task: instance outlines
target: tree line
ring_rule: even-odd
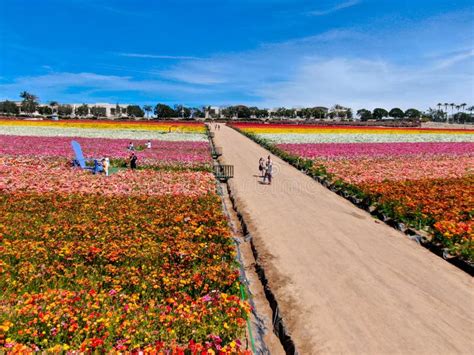
[[[215,118],[240,119],[327,119],[352,120],[354,115],[351,108],[337,104],[330,108],[319,106],[293,109],[282,107],[272,110],[264,109],[254,106],[250,107],[243,105],[229,106],[220,110],[216,110],[209,106],[201,108],[176,105],[172,107],[159,102],[155,107],[148,105],[141,106],[135,105],[122,106],[118,104],[110,110],[110,115],[119,118],[151,118],[151,112],[156,119],[176,118],[189,119],[206,117]],[[362,121],[373,120],[380,120],[388,118],[395,119],[423,119],[442,122],[449,121],[461,123],[468,122],[474,122],[473,116],[474,106],[466,108],[467,104],[437,103],[438,109],[429,109],[425,113],[413,108],[408,109],[404,111],[399,108],[393,108],[389,111],[383,108],[376,108],[372,110],[360,109],[356,112],[356,116]],[[25,91],[20,94],[22,100],[20,105],[8,100],[0,102],[0,113],[9,115],[30,114],[37,113],[44,116],[56,115],[60,117],[93,117],[100,118],[108,116],[106,107],[83,104],[76,107],[67,104],[63,104],[53,101],[46,105],[40,105],[37,96]],[[451,120],[448,119],[448,107],[451,107]],[[471,113],[466,114],[465,109]],[[453,113],[455,108],[458,113]]]

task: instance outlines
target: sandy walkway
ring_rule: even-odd
[[[474,285],[471,277],[408,239],[400,233],[378,221],[274,156],[275,180],[271,186],[261,185],[256,177],[259,156],[268,156],[267,151],[233,130],[222,125],[215,138],[216,145],[223,147],[223,162],[235,165],[235,178],[231,180],[231,187],[252,234],[270,281],[270,285],[278,300],[284,319],[301,354],[336,353],[383,354],[432,354],[471,353],[474,348]]]

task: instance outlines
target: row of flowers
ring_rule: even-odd
[[[126,160],[131,152],[127,149],[130,142],[134,144],[140,165],[159,167],[172,167],[176,166],[192,168],[205,168],[210,166],[211,160],[208,143],[197,141],[173,141],[151,140],[151,149],[145,148],[146,140],[103,139],[93,138],[73,138],[80,143],[85,158],[97,158],[108,157],[112,160]],[[0,135],[0,154],[10,156],[62,157],[72,159],[74,155],[71,145],[72,138],[58,137],[18,136]]]
[[[69,122],[65,123],[10,121],[0,124],[0,352],[24,352],[41,351],[74,353],[81,352],[148,352],[160,354],[206,354],[249,353],[248,345],[241,342],[246,336],[245,328],[250,309],[249,304],[243,300],[233,239],[216,190],[214,177],[208,170],[211,161],[202,124],[183,124],[180,130],[173,124],[150,124],[103,122]],[[93,158],[110,157],[113,166],[119,166],[129,155],[128,144],[133,141],[139,161],[139,170],[114,169],[110,177],[71,167],[72,150],[69,143],[73,138],[79,142],[86,157]],[[152,149],[148,149],[144,144],[151,138]]]
[[[474,142],[474,135],[465,133],[454,134],[452,133],[435,133],[415,134],[393,133],[367,133],[363,132],[345,133],[346,132],[329,133],[322,132],[312,133],[291,133],[287,134],[279,133],[261,133],[260,136],[276,144],[281,144],[290,143],[297,144],[306,143],[310,144],[327,143],[391,143],[404,142],[408,143],[437,142]]]
[[[444,155],[449,156],[474,155],[474,142],[444,143],[437,142],[415,143],[367,143],[363,144],[355,143],[332,143],[310,144],[298,143],[300,144],[279,144],[278,147],[295,155],[306,158],[321,158],[328,159],[339,158],[343,159],[363,157],[373,158],[376,157],[386,157],[429,156],[437,156]]]
[[[400,134],[401,129],[393,129],[393,133],[366,133],[367,129],[360,129],[360,134],[346,134],[343,129],[337,134],[328,129],[326,133],[318,128],[307,128],[309,133],[285,133],[285,126],[276,126],[268,131],[264,125],[258,127],[235,124],[237,128],[285,159],[314,176],[319,178],[356,201],[367,200],[380,214],[419,229],[426,229],[432,234],[433,240],[449,250],[452,255],[462,255],[466,260],[474,261],[473,228],[474,194],[474,131],[468,130],[435,133],[431,130],[422,131],[406,128],[407,134]],[[432,143],[394,143],[393,137],[399,137],[397,142],[434,142]],[[279,134],[265,134],[273,130],[281,130]],[[315,144],[322,141],[331,143]]]
[[[97,138],[125,139],[140,140],[146,140],[150,139],[154,140],[171,141],[206,141],[205,135],[199,131],[184,132],[176,130],[156,130],[134,129],[123,129],[120,127],[90,128],[74,127],[36,126],[0,124],[0,135],[32,136],[55,137],[74,137]]]
[[[78,168],[73,169],[68,161],[52,158],[12,157],[0,156],[0,193],[26,192],[33,191],[40,193],[54,192],[59,193],[91,193],[105,195],[146,195],[151,196],[174,195],[198,196],[215,190],[215,184],[211,173],[204,171],[191,171],[185,170],[181,172],[145,169],[134,171],[123,169],[107,177],[103,174],[93,175],[88,171],[84,171]]]
[[[451,129],[447,128],[443,129],[427,128],[403,128],[381,127],[374,126],[372,127],[350,126],[319,125],[303,124],[270,124],[248,123],[235,123],[233,125],[243,131],[253,132],[257,134],[268,133],[280,133],[286,135],[293,133],[316,134],[329,134],[333,133],[340,134],[346,134],[350,133],[357,134],[401,134],[405,135],[410,134],[418,135],[423,134],[474,134],[473,130],[455,129]]]
[[[408,180],[450,178],[460,178],[470,174],[474,174],[474,153],[470,156],[413,156],[405,157],[401,156],[369,157],[340,159],[326,159],[318,158],[313,160],[314,164],[324,166],[328,172],[342,179],[346,182],[355,184],[379,182],[386,181],[401,181]]]
[[[4,126],[27,127],[36,127],[59,128],[69,129],[74,128],[84,129],[88,128],[95,129],[108,129],[131,130],[144,130],[148,131],[177,132],[186,133],[184,132],[205,133],[205,127],[203,123],[195,122],[182,122],[184,121],[174,122],[170,121],[166,122],[145,122],[147,121],[133,122],[108,121],[82,120],[52,121],[39,121],[17,120],[0,120],[0,127]]]
[[[88,194],[37,193],[31,191],[23,193],[0,194],[0,247],[2,256],[0,260],[0,350],[101,351],[127,351],[131,350],[164,351],[200,353],[243,351],[238,339],[244,336],[246,319],[249,311],[249,305],[240,299],[239,275],[234,261],[235,250],[226,220],[222,213],[220,201],[216,194],[202,194],[198,196],[110,196]]]

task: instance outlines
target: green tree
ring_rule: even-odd
[[[37,100],[38,100],[37,96],[34,95],[26,91],[23,91],[20,95],[20,96],[23,100],[21,104],[21,110],[26,113],[33,113],[37,110],[38,104]]]
[[[63,117],[72,115],[73,111],[73,109],[71,105],[60,105],[58,106],[57,107],[57,112],[59,116]]]
[[[106,117],[106,109],[107,108],[98,106],[94,106],[90,108],[90,112],[92,116],[98,118],[102,117]]]
[[[373,111],[372,115],[374,119],[379,120],[383,119],[384,117],[388,117],[389,114],[388,111],[382,108],[375,108]]]
[[[405,117],[412,119],[416,119],[421,117],[421,112],[413,108],[412,108],[405,110]]]
[[[130,105],[128,106],[127,107],[127,112],[129,117],[135,117],[139,118],[144,117],[144,112],[139,105]]]
[[[474,106],[471,106],[467,108],[467,112],[468,110],[470,114],[472,117],[472,114],[474,110]]]
[[[80,117],[84,117],[88,115],[89,113],[89,108],[87,104],[83,104],[80,106],[76,107],[75,112],[76,115]]]
[[[318,106],[312,108],[312,115],[313,117],[319,119],[325,119],[328,112],[328,108],[326,107]]]
[[[164,104],[160,104],[160,103],[156,105],[154,112],[157,118],[160,119],[176,117],[176,112],[169,106]]]
[[[393,118],[400,119],[404,118],[404,112],[399,108],[392,108],[389,113],[389,116]]]
[[[231,119],[234,115],[234,108],[231,106],[224,108],[221,112],[222,116],[228,119]]]
[[[269,114],[267,109],[257,109],[255,112],[255,117],[258,118],[267,118]]]
[[[346,118],[350,120],[352,120],[353,116],[353,113],[351,108],[348,108],[346,111]]]
[[[371,111],[370,111],[366,109],[359,109],[357,112],[357,116],[359,116],[361,121],[366,121],[370,119],[372,119],[372,115]]]
[[[238,119],[239,118],[250,118],[251,116],[251,112],[249,108],[247,106],[243,105],[238,105],[236,106],[235,107],[235,111]]]
[[[39,106],[38,109],[37,108],[39,114],[42,115],[46,116],[47,115],[51,115],[53,112],[52,108],[48,106]]]
[[[186,119],[190,117],[191,115],[191,109],[182,105],[176,105],[174,106],[174,110],[175,112],[177,117],[179,117],[183,119]]]
[[[19,108],[16,103],[8,100],[1,102],[0,103],[0,112],[4,114],[12,115],[16,115],[19,114]]]
[[[195,107],[195,108],[192,109],[193,117],[196,118],[204,118],[205,116],[205,114],[204,110]]]
[[[453,120],[454,122],[463,124],[467,122],[470,122],[470,115],[464,112],[458,112],[453,116]]]

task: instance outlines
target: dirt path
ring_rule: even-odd
[[[408,239],[402,234],[378,221],[294,168],[273,156],[275,175],[272,186],[261,185],[257,176],[258,158],[268,156],[268,152],[236,131],[221,125],[221,129],[215,133],[215,145],[223,147],[223,161],[235,166],[235,178],[230,180],[231,188],[256,244],[272,290],[277,297],[283,317],[300,354],[338,353],[381,354],[432,354],[471,353],[474,348],[474,283],[471,277]]]

